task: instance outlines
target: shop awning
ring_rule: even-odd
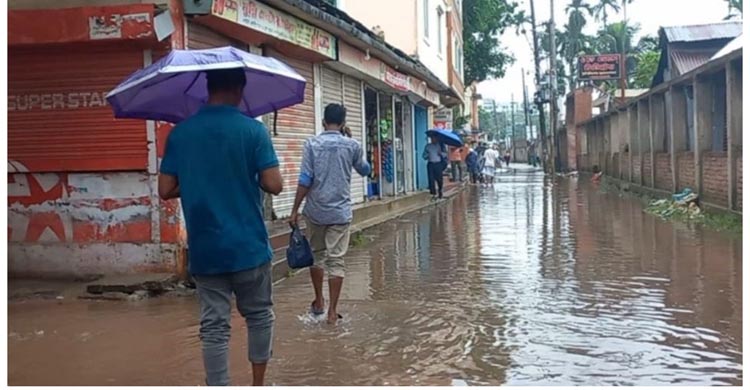
[[[153,26],[154,14],[154,4],[134,4],[113,6],[46,9],[8,10],[8,45],[63,43],[114,40],[155,40],[155,34]]]

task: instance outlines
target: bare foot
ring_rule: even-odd
[[[335,313],[330,313],[329,311],[328,315],[327,322],[329,325],[334,325],[336,324],[338,320],[342,318],[342,316],[334,312]]]

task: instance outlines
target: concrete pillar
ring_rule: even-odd
[[[712,112],[712,87],[710,81],[696,76],[693,80],[694,99],[693,100],[694,128],[693,128],[695,144],[694,151],[695,173],[695,183],[698,194],[703,195],[702,158],[704,152],[710,150],[711,146]]]
[[[640,178],[639,185],[645,185],[646,181],[644,177],[644,169],[645,155],[650,152],[650,132],[649,103],[649,99],[644,99],[640,101],[639,100],[637,109],[638,111],[638,136],[639,140]]]
[[[667,114],[669,135],[671,140],[669,153],[670,152],[672,171],[673,191],[677,193],[680,189],[678,187],[679,180],[678,179],[679,172],[678,161],[678,155],[687,150],[687,123],[686,119],[687,105],[687,99],[684,91],[684,87],[672,85],[668,93],[668,105]]]
[[[629,135],[629,149],[628,172],[628,181],[633,182],[634,178],[633,169],[634,171],[633,162],[638,156],[639,141],[637,128],[638,129],[637,105],[628,108],[628,123],[627,123]]]
[[[667,151],[664,146],[664,139],[666,135],[667,125],[666,127],[665,108],[665,96],[656,94],[651,96],[651,115],[653,126],[653,152],[663,152]]]
[[[657,128],[658,118],[658,99],[655,95],[651,95],[648,100],[649,112],[648,130],[649,138],[650,171],[651,188],[656,188],[656,174],[655,153],[657,145],[656,137],[658,132]]]
[[[741,58],[730,62],[726,66],[726,97],[727,101],[726,105],[727,113],[727,144],[728,190],[728,204],[731,210],[738,210],[737,175],[737,157],[742,156],[742,68]]]

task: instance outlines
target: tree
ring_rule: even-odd
[[[620,8],[620,0],[598,0],[599,2],[593,6],[593,11],[595,16],[597,20],[602,22],[605,27],[607,26],[607,19],[610,11],[619,12]]]
[[[464,0],[463,5],[464,24],[463,29],[464,53],[464,82],[467,86],[474,81],[479,82],[492,78],[500,78],[504,76],[506,68],[514,61],[513,55],[504,47],[500,46],[499,39],[508,28],[521,26],[526,19],[523,11],[519,9],[518,3],[512,0]]]
[[[635,51],[639,53],[651,51],[659,51],[659,42],[658,38],[652,35],[647,35],[640,38],[636,46]]]
[[[568,21],[564,28],[560,41],[560,52],[564,62],[568,65],[567,76],[570,91],[574,89],[576,85],[576,73],[578,61],[578,57],[582,54],[586,54],[590,52],[590,45],[591,39],[582,31],[587,22],[586,15],[593,16],[593,12],[592,7],[583,0],[574,0],[565,8],[568,13]]]
[[[728,14],[725,18],[725,20],[731,19],[737,17],[742,18],[743,11],[742,8],[742,0],[725,0],[728,4]]]
[[[637,54],[636,59],[636,66],[634,78],[632,86],[634,88],[650,88],[654,76],[658,68],[660,57],[660,51],[642,51]]]

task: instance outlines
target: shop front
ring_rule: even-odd
[[[108,92],[132,72],[149,64],[169,50],[172,41],[163,35],[159,41],[155,29],[156,9],[151,3],[78,8],[9,10],[8,103],[8,176],[9,272],[16,276],[32,275],[63,276],[88,273],[144,271],[172,272],[179,256],[179,230],[161,218],[167,213],[158,198],[156,182],[157,163],[155,122],[114,119],[105,97]]]
[[[422,153],[416,153],[415,101],[421,104],[430,105],[429,99],[439,100],[438,95],[430,90],[419,80],[397,71],[378,59],[374,58],[343,42],[339,42],[339,61],[328,66],[355,79],[363,80],[363,108],[364,126],[363,143],[367,159],[373,167],[373,172],[366,180],[366,198],[371,199],[393,197],[412,192],[417,189],[417,158]],[[423,130],[422,134],[427,130],[425,121]]]

